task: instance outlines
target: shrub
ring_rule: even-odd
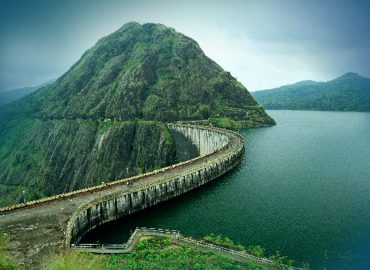
[[[9,238],[8,236],[4,234],[0,234],[0,270],[15,270],[19,269],[19,268],[10,262],[9,262],[4,253],[4,249],[8,242]]]

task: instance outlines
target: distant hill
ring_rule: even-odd
[[[289,85],[273,89],[257,91],[252,93],[253,97],[267,109],[311,110],[334,111],[370,111],[370,78],[363,77],[355,73],[347,73],[335,79],[327,82],[304,81]]]
[[[23,97],[35,91],[40,88],[48,85],[54,82],[56,80],[51,80],[49,81],[44,83],[40,85],[32,87],[27,87],[19,88],[7,91],[0,92],[0,106],[10,103]]]

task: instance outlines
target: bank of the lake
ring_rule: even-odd
[[[276,127],[241,131],[247,142],[246,157],[237,169],[211,184],[171,201],[102,227],[88,235],[83,241],[88,242],[95,241],[115,243],[126,241],[129,231],[138,226],[179,229],[182,233],[199,237],[212,233],[220,233],[246,245],[260,245],[266,247],[271,254],[276,249],[300,262],[309,262],[312,269],[368,269],[370,265],[370,167],[370,113],[315,112],[303,111],[268,111],[278,124]]]

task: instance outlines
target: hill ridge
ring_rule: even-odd
[[[92,48],[88,49],[72,67],[52,84],[42,88],[28,96],[3,109],[3,114],[13,115],[21,113],[35,117],[46,118],[52,117],[65,118],[119,118],[124,120],[141,119],[166,121],[183,120],[197,120],[212,117],[224,116],[239,120],[250,120],[252,114],[257,116],[252,121],[259,121],[267,125],[274,124],[273,120],[263,111],[244,86],[212,60],[208,58],[194,40],[163,25],[150,23],[142,24],[131,22],[124,25],[114,33],[100,39]]]
[[[353,72],[348,72],[334,79],[325,82],[309,81],[303,81],[271,89],[257,91],[252,93],[253,97],[267,109],[280,109],[303,110],[320,110],[343,111],[370,111],[370,79]]]

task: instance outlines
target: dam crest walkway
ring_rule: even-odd
[[[0,232],[8,235],[10,239],[5,251],[9,257],[25,269],[40,269],[40,263],[44,258],[78,243],[79,239],[87,232],[102,224],[141,210],[178,196],[213,180],[229,171],[239,164],[244,155],[244,140],[238,133],[227,130],[212,127],[181,124],[168,124],[168,128],[181,133],[196,145],[201,155],[196,158],[144,174],[111,182],[96,186],[35,201],[0,209]]]

